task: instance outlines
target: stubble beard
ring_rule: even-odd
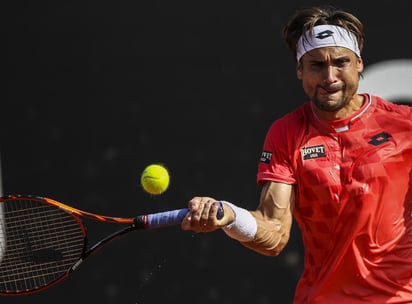
[[[318,98],[317,94],[314,94],[314,95],[311,100],[318,109],[322,111],[329,112],[336,112],[340,110],[346,106],[349,102],[350,100],[347,95],[343,92],[345,91],[340,91],[341,95],[337,98],[325,100],[325,99]]]
[[[344,98],[340,98],[339,101],[333,103],[321,101],[315,97],[316,98],[312,98],[312,101],[317,108],[322,111],[329,112],[336,112],[343,108],[347,103],[345,99]]]

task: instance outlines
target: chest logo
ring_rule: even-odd
[[[388,139],[392,136],[390,134],[383,132],[372,137],[370,141],[368,143],[373,145],[376,146],[377,146],[386,142],[390,140]]]
[[[326,157],[326,153],[324,145],[320,145],[316,146],[306,147],[301,148],[301,154],[302,160],[306,160],[318,158]]]

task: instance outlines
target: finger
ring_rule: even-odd
[[[209,200],[203,204],[203,208],[200,219],[200,225],[204,227],[207,227],[209,223],[210,220],[214,218],[212,218],[211,208],[213,204],[213,201]]]
[[[201,197],[194,197],[189,201],[188,206],[188,207],[191,211],[195,211],[199,208],[200,202],[201,204],[202,199]]]
[[[188,204],[189,211],[182,222],[181,227],[185,230],[192,230],[196,232],[208,232],[216,229],[215,221],[215,216],[212,210],[213,206],[216,201],[215,199],[208,197],[193,197]]]
[[[181,223],[181,225],[180,225],[182,230],[189,230],[191,229],[191,225],[190,212],[188,212],[184,218]]]

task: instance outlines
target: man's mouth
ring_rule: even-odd
[[[341,90],[337,88],[328,88],[320,87],[319,89],[319,93],[322,95],[330,95],[335,93]]]

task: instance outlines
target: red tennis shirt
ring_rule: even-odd
[[[412,107],[396,105],[376,96],[365,95],[365,103],[359,111],[342,120],[334,121],[321,120],[312,110],[311,102],[306,103],[292,112],[274,122],[267,133],[258,169],[257,179],[259,184],[270,181],[294,184],[296,188],[296,200],[293,213],[302,233],[304,248],[304,268],[295,293],[294,303],[334,303],[412,303]]]

